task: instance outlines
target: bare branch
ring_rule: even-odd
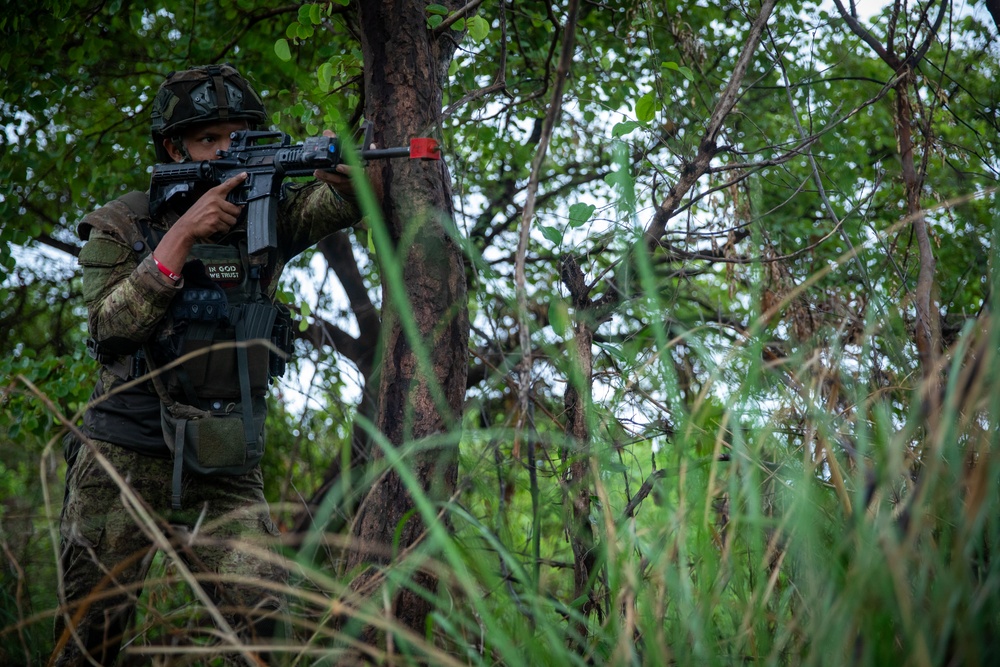
[[[648,248],[653,249],[659,245],[659,240],[665,230],[667,221],[673,216],[680,203],[697,181],[707,170],[711,160],[717,152],[717,138],[721,130],[723,122],[733,108],[750,62],[759,44],[761,37],[774,8],[776,0],[764,0],[759,14],[753,23],[729,81],[720,97],[712,114],[699,147],[698,153],[694,160],[683,167],[680,178],[669,191],[665,200],[659,207],[644,235]]]
[[[849,13],[845,8],[841,0],[833,0],[841,16],[847,24],[851,31],[871,47],[879,56],[884,61],[895,69],[901,64],[895,54],[889,51],[865,28],[860,23],[853,14]]]

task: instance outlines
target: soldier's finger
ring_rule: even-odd
[[[231,228],[241,216],[242,210],[238,207],[235,210],[228,209],[220,213],[219,217]]]
[[[220,212],[218,216],[219,221],[225,224],[227,228],[233,227],[238,219],[238,215],[234,215],[226,212]]]
[[[245,181],[248,177],[247,172],[243,172],[228,179],[213,189],[223,194],[227,194]]]

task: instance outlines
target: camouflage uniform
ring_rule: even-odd
[[[122,503],[120,489],[95,459],[94,450],[103,454],[158,517],[178,530],[192,532],[200,516],[195,542],[179,551],[194,571],[236,575],[281,583],[285,575],[278,567],[233,543],[212,544],[203,537],[261,541],[276,535],[263,494],[262,474],[259,465],[245,475],[203,477],[188,473],[183,479],[184,512],[171,511],[170,494],[172,464],[152,407],[160,401],[149,381],[123,393],[114,393],[127,381],[106,364],[102,368],[95,397],[122,405],[84,423],[91,442],[70,453],[66,494],[61,522],[63,578],[66,608],[56,621],[56,665],[88,664],[81,642],[100,664],[113,664],[154,551],[150,539]],[[87,216],[79,228],[86,243],[80,255],[91,336],[97,340],[153,341],[167,308],[184,283],[174,284],[157,269],[151,254],[139,261],[134,213],[118,200]],[[272,296],[280,273],[288,260],[330,233],[358,222],[358,211],[323,182],[287,186],[279,213],[279,247],[265,286]],[[282,604],[279,596],[264,588],[226,584],[224,590],[206,582],[204,590],[217,600],[228,620],[247,639],[270,634]],[[151,223],[166,230],[178,217],[173,213]],[[99,414],[100,408],[90,408],[88,415]],[[101,591],[115,591],[102,598]]]
[[[101,452],[152,510],[171,524],[168,535],[185,526],[179,537],[186,538],[204,508],[205,513],[192,546],[173,544],[193,572],[233,574],[281,583],[286,576],[280,568],[231,542],[235,539],[261,542],[262,536],[277,536],[262,491],[262,474],[259,467],[242,477],[219,476],[207,481],[190,475],[185,480],[185,505],[191,508],[181,513],[170,513],[169,484],[172,464],[169,460],[145,456],[110,443],[92,440],[94,447],[83,447],[71,469],[62,519],[65,594],[80,642],[90,647],[92,656],[101,664],[112,664],[138,598],[153,555],[152,542],[121,502],[121,490],[96,460],[93,451]],[[254,587],[202,582],[203,587],[221,609],[232,627],[251,640],[255,634],[270,635],[275,615],[281,612],[281,599],[270,591]],[[57,640],[67,642],[56,664],[86,664],[80,645],[71,635],[63,636],[67,618],[60,615],[57,619]]]

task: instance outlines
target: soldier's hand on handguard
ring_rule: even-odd
[[[356,168],[341,162],[334,170],[317,170],[314,174],[317,179],[327,183],[339,194],[349,201],[356,202],[357,197],[352,180]],[[380,169],[369,169],[364,170],[377,202],[383,199],[382,173]],[[337,137],[333,131],[325,130],[322,135],[332,138]],[[372,149],[377,148],[376,143],[359,148]]]
[[[319,169],[314,172],[314,176],[319,180],[324,182],[331,186],[336,192],[346,199],[353,201],[355,197],[354,189],[351,180],[351,175],[352,167],[346,164],[342,163],[336,166],[333,170],[327,170]],[[335,138],[336,134],[329,130],[325,130],[322,135],[331,138]]]

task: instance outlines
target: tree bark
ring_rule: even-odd
[[[467,376],[469,326],[463,256],[446,229],[453,215],[450,178],[444,162],[385,160],[368,167],[372,179],[381,183],[384,222],[395,252],[379,252],[383,281],[382,356],[376,427],[394,448],[459,428]],[[365,68],[366,117],[374,126],[375,142],[380,146],[400,146],[440,125],[444,76],[456,44],[451,30],[436,33],[426,28],[425,3],[374,0],[358,3]],[[353,533],[357,547],[347,556],[346,568],[383,564],[397,536],[400,550],[414,543],[424,530],[412,497],[398,474],[391,469],[372,487],[356,518]],[[457,450],[451,446],[424,449],[406,461],[432,500],[445,501],[454,489],[457,477]],[[394,596],[391,612],[396,620],[423,633],[429,602],[405,589]],[[421,340],[412,340],[404,331],[402,315],[408,307]],[[366,590],[378,571],[371,566],[354,581],[354,590]],[[386,262],[394,262],[403,279],[397,289],[386,277],[392,268]],[[420,573],[414,583],[432,590],[436,584],[431,575]],[[430,358],[430,369],[422,367],[416,350],[422,347]],[[371,631],[364,637],[370,641],[376,639]],[[383,454],[375,450],[376,461]]]

